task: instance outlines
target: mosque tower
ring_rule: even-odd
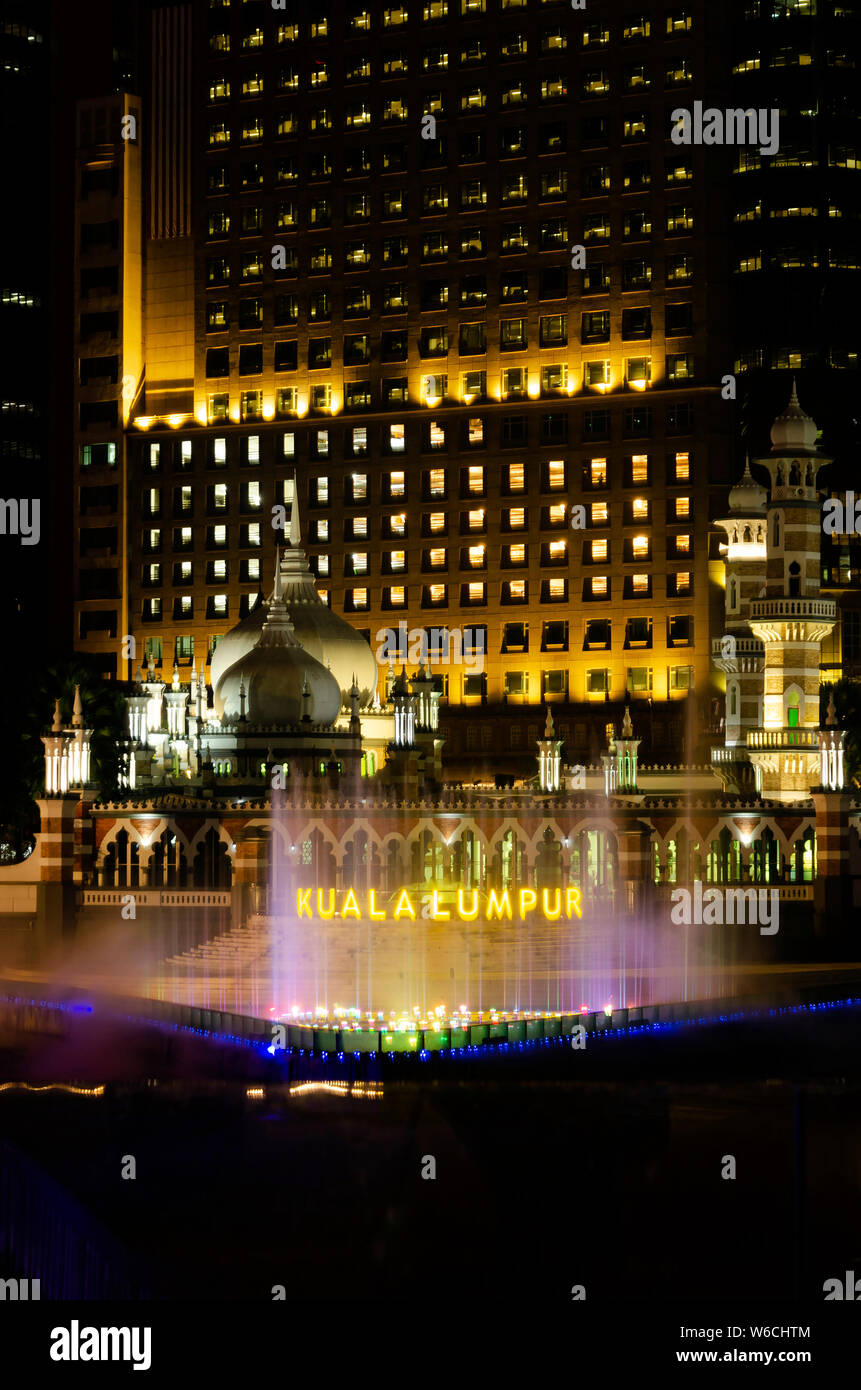
[[[762,726],[762,674],[764,661],[762,640],[752,634],[749,621],[751,601],[762,594],[766,556],[766,518],[767,490],[752,477],[748,459],[742,477],[729,493],[729,515],[714,523],[726,533],[726,542],[720,545],[725,558],[725,623],[723,635],[713,640],[712,662],[715,668],[725,673],[726,684],[724,748],[713,750],[713,759],[727,790],[753,789],[753,769],[747,757],[746,744],[747,733]]]
[[[762,727],[746,732],[749,758],[756,768],[757,787],[763,797],[790,803],[807,798],[820,775],[820,646],[836,624],[836,603],[820,594],[822,513],[817,483],[818,471],[832,461],[816,450],[817,424],[800,408],[794,382],[789,404],[771,428],[771,454],[754,461],[769,470],[771,486],[767,512],[767,533],[764,594],[750,600],[750,630],[764,645]]]

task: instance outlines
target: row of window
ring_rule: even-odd
[[[342,318],[369,318],[375,311],[387,315],[405,314],[411,306],[410,286],[404,281],[388,281],[378,292],[361,285],[342,288]],[[329,290],[313,290],[305,300],[297,294],[277,294],[274,298],[274,326],[299,322],[303,316],[310,323],[329,320],[337,309]],[[412,296],[412,307],[423,313],[442,311],[455,302],[448,279],[423,279]],[[490,295],[496,295],[500,306],[529,302],[529,271],[523,270],[500,276],[490,281]],[[621,265],[621,289],[627,293],[651,288],[653,267],[646,258],[626,258]],[[569,298],[569,282],[567,268],[553,267],[538,271],[538,301]],[[477,307],[487,304],[489,291],[487,274],[473,274],[461,277],[457,287],[457,301],[461,307]],[[610,263],[592,260],[582,274],[580,296],[609,293],[613,286]],[[252,297],[239,299],[236,321],[241,332],[264,327],[264,299]],[[687,284],[693,279],[693,258],[688,255],[674,255],[664,258],[665,281],[668,286]],[[220,332],[231,326],[230,302],[211,300],[206,305],[206,332]],[[678,325],[690,306],[669,305],[667,337],[691,331]]]
[[[819,168],[820,160],[813,146],[787,141],[772,155],[766,157],[769,169],[782,168]],[[828,167],[857,169],[861,166],[857,147],[831,145],[828,149],[826,162]],[[743,173],[761,169],[764,158],[756,148],[740,147],[737,153],[733,173]]]
[[[343,199],[342,218],[347,225],[380,220],[407,220],[411,214],[409,188],[401,186],[382,190],[378,198],[370,192],[346,193]],[[458,179],[456,204],[461,212],[488,207],[488,203],[506,206],[525,203],[529,195],[529,177],[524,171],[500,175],[497,190],[491,198],[487,182],[481,179]],[[310,196],[303,210],[295,201],[276,205],[274,218],[276,231],[328,227],[333,219],[333,200],[327,196]],[[580,197],[600,197],[616,191],[611,165],[593,165],[580,170]],[[541,201],[556,201],[566,198],[569,192],[569,171],[561,165],[539,171],[536,190]],[[619,178],[621,191],[634,192],[651,188],[653,167],[648,160],[622,162]],[[428,183],[420,189],[419,206],[422,215],[437,216],[450,210],[450,190],[446,183]],[[233,229],[248,237],[263,231],[263,207],[246,205],[240,209],[238,225]],[[209,240],[228,238],[233,226],[230,209],[224,208],[208,213],[207,228]],[[669,158],[664,165],[664,182],[669,185],[688,184],[694,179],[692,163]]]
[[[275,278],[289,278],[300,274],[300,247],[278,244],[270,251],[257,250],[240,253],[237,257],[221,255],[205,258],[205,284],[211,287],[228,285],[233,278],[242,284],[260,281],[271,272]],[[537,224],[531,241],[529,223],[521,222],[499,224],[497,248],[501,255],[515,255],[535,251],[558,251],[569,247],[569,231],[566,219],[556,218]],[[581,226],[582,244],[587,245],[612,241],[614,224],[623,241],[649,240],[653,233],[652,209],[640,208],[621,213],[621,218],[607,211],[583,216]],[[343,244],[342,268],[346,273],[392,266],[405,266],[409,263],[411,246],[408,236],[383,237],[379,246],[368,240],[348,241]],[[472,227],[460,230],[458,243],[450,242],[448,231],[422,232],[419,243],[413,246],[422,262],[446,261],[459,242],[461,259],[486,258],[492,251],[486,228]],[[301,264],[309,274],[330,273],[335,265],[332,243],[320,243],[304,246]],[[694,231],[694,210],[687,204],[671,204],[665,208],[662,230],[669,235],[686,235]]]
[[[508,30],[499,35],[498,48],[491,52],[484,38],[474,36],[450,53],[449,44],[422,47],[419,63],[414,72],[441,73],[508,60],[522,59],[536,51],[539,57],[551,57],[569,48],[569,30],[564,25],[541,28],[533,45],[525,33]],[[313,90],[327,87],[333,81],[338,85],[355,83],[366,84],[377,80],[409,76],[410,70],[410,54],[406,49],[385,49],[379,57],[371,52],[348,52],[343,55],[343,68],[336,71],[327,59],[313,58],[303,73],[296,66],[282,67],[274,77],[275,90],[279,92],[300,90],[303,86]],[[253,70],[244,73],[236,90],[242,98],[262,96],[266,89],[263,71]],[[211,102],[230,100],[233,87],[229,78],[220,74],[211,78],[208,96]],[[626,86],[642,86],[641,77],[645,64],[627,64],[624,70]],[[665,64],[668,85],[678,71],[687,69],[689,59],[677,57]],[[209,41],[219,43],[222,35],[213,35]],[[735,71],[747,70],[743,62]]]
[[[426,548],[420,552],[420,569],[423,574],[456,566],[463,570],[488,569],[488,548],[484,541],[460,548],[458,558],[448,547]],[[651,563],[653,559],[652,538],[642,534],[622,539],[621,548],[623,564]],[[541,542],[538,556],[541,567],[567,565],[574,550],[569,551],[567,539]],[[501,546],[499,562],[501,569],[529,568],[529,547],[525,541]],[[584,541],[582,548],[582,565],[587,566],[611,563],[611,543],[607,538]],[[371,574],[371,557],[367,551],[351,551],[343,556],[343,574],[354,577]],[[691,536],[687,533],[668,535],[664,551],[668,560],[688,559],[693,552]],[[406,549],[391,549],[379,556],[381,574],[406,572],[408,566]],[[589,598],[608,597],[609,576],[589,577],[586,583]],[[358,518],[344,526],[345,540],[367,539],[367,518]],[[651,577],[645,574],[632,577],[630,596],[651,597]],[[478,525],[472,525],[472,514],[461,514],[460,534],[486,531],[486,518],[480,509]],[[164,581],[162,563],[151,563],[145,569],[144,582],[151,587],[160,587]],[[191,563],[173,564],[173,586],[191,581]],[[217,583],[226,577],[226,561],[207,566],[207,583]],[[161,545],[160,530],[145,532],[145,553],[159,553]],[[329,575],[330,556],[319,554],[312,558],[312,565],[318,575]],[[690,520],[688,505],[678,514],[668,507],[668,521]],[[316,543],[321,544],[328,532],[328,521],[314,526]],[[393,516],[391,533],[396,534],[399,521],[406,527],[405,518]],[[678,591],[676,576],[670,576],[674,593]],[[448,535],[447,525],[440,529],[440,540]],[[628,515],[625,525],[637,525]]]
[[[330,383],[310,387],[309,393],[300,397],[296,387],[278,388],[274,394],[274,406],[265,407],[263,390],[241,391],[239,399],[239,419],[245,423],[305,414],[308,408],[325,413],[336,408]],[[654,429],[652,407],[634,407],[623,411],[621,435],[625,438],[650,437]],[[581,420],[581,439],[607,441],[611,436],[611,411],[602,409],[584,411]],[[614,381],[611,367],[608,374],[605,358],[595,365],[590,387],[600,393],[625,384],[642,390],[650,383],[647,374]],[[568,441],[569,421],[566,414],[545,414],[540,419],[540,443],[550,444]],[[664,415],[666,434],[688,434],[693,429],[693,409],[689,404],[667,405]],[[80,408],[82,428],[116,422],[116,402],[90,404]],[[370,408],[373,400],[370,382],[347,383],[344,388],[344,405],[350,412]],[[422,379],[421,400],[434,408],[448,397],[448,375],[437,374]],[[527,441],[527,417],[503,417],[501,446],[517,446]],[[409,401],[407,378],[389,378],[382,382],[382,401],[385,406],[401,406]],[[229,392],[211,394],[207,400],[207,418],[209,423],[219,423],[232,418]],[[467,405],[486,395],[486,372],[464,373],[462,384],[462,398]],[[634,370],[648,371],[648,359],[628,359],[637,364]]]
[[[532,82],[523,77],[512,78],[497,90],[497,106],[502,111],[526,108],[536,97],[542,102],[556,102],[571,99],[608,96],[616,89],[609,69],[589,69],[582,72],[577,90],[564,73],[548,74]],[[346,102],[341,111],[340,126],[349,130],[403,123],[409,119],[410,105],[404,95],[393,95],[373,104],[369,96]],[[417,115],[444,118],[458,111],[461,115],[480,114],[488,110],[488,88],[478,85],[459,88],[452,101],[451,94],[442,89],[422,92]],[[301,114],[297,111],[283,110],[276,118],[275,133],[280,138],[292,138],[307,133],[312,135],[334,130],[337,124],[332,107],[318,107]],[[638,93],[652,89],[652,76],[646,63],[629,64],[621,72],[621,92]],[[693,80],[692,66],[687,58],[675,58],[663,68],[663,87],[670,89],[690,84]],[[264,120],[262,112],[249,112],[239,117],[238,133],[241,144],[261,143],[264,138]],[[207,143],[210,148],[231,143],[232,126],[225,118],[209,121]],[[288,91],[298,85],[298,75],[293,70],[282,70],[279,81],[280,91]],[[316,67],[311,74],[311,85],[317,87],[328,83],[328,72]],[[230,90],[228,82],[213,83],[209,91],[223,92],[226,100]],[[262,77],[254,75],[247,78],[262,91]]]
[[[622,479],[617,479],[606,457],[591,458],[582,463],[582,488],[589,491],[603,491],[620,482],[623,487],[645,487],[656,481],[656,460],[647,453],[633,453],[621,459]],[[428,421],[422,427],[422,451],[442,450],[452,443],[474,447],[484,442],[484,419],[478,418],[461,421],[459,427],[450,422]],[[188,472],[194,467],[193,442],[187,439],[173,443],[151,442],[144,448],[143,465],[148,472],[158,472],[171,460],[174,472]],[[497,469],[503,496],[525,493],[536,486],[536,472],[522,461],[503,464]],[[562,491],[573,485],[576,463],[569,467],[566,460],[540,460],[538,479],[542,491]],[[116,443],[81,445],[80,468],[116,468]],[[665,480],[670,485],[688,484],[692,478],[690,451],[675,451],[666,455]],[[450,472],[443,466],[422,471],[423,498],[448,497]],[[487,489],[487,471],[481,463],[459,469],[461,494],[484,495]],[[407,498],[406,472],[399,470],[374,474],[380,479],[381,501]],[[242,438],[230,461],[246,467],[260,467],[260,435]],[[344,500],[355,504],[369,497],[369,474],[352,471],[344,481]],[[208,468],[228,467],[228,441],[223,436],[206,440],[206,462]],[[368,452],[368,428],[355,427],[341,436],[340,445],[356,457]],[[310,454],[319,458],[328,456],[334,430],[309,431]],[[311,481],[309,496],[312,505],[327,505],[330,494],[330,477],[321,475]],[[405,425],[390,425],[383,437],[390,453],[404,450]],[[295,432],[286,431],[280,436],[282,460],[293,462],[297,456]],[[293,480],[288,478],[275,481],[276,501],[288,503],[293,500]],[[599,517],[607,502],[592,502],[592,524],[601,524]],[[227,484],[213,485],[225,489]]]
[[[842,370],[858,370],[859,353],[851,349],[830,347],[823,352],[817,347],[809,349],[796,348],[792,349],[782,348],[769,349],[761,348],[750,349],[735,360],[733,369],[735,373],[766,368],[772,370],[791,370],[798,371],[822,361],[828,368]]]
[[[491,136],[482,129],[458,130],[456,153],[448,134],[423,139],[415,145],[394,141],[374,147],[360,145],[330,146],[306,151],[302,156],[278,161],[278,182],[307,184],[316,181],[369,179],[377,175],[408,172],[416,161],[424,168],[450,163],[454,167],[487,162],[489,158],[514,159],[579,152],[595,147],[648,141],[651,134],[651,113],[646,110],[631,110],[616,116],[594,115],[581,117],[574,133],[566,120],[540,124],[531,132],[529,126],[497,124]],[[207,167],[207,189],[210,194],[230,191],[230,167],[212,162]],[[240,187],[246,189],[263,182],[263,166],[249,161],[238,164]],[[667,132],[673,127],[668,110],[666,122]]]
[[[836,250],[829,248],[823,257],[814,247],[784,247],[766,252],[762,250],[748,251],[734,259],[732,266],[735,273],[745,273],[765,270],[811,270],[820,269],[856,271],[861,270],[861,255],[858,251]]]
[[[573,390],[577,379],[565,363],[544,366],[529,377],[526,368],[511,369],[500,374],[500,399],[515,400],[531,396],[556,396]],[[609,358],[590,359],[582,364],[582,374],[578,373],[584,387],[604,391],[617,384],[642,390],[653,382],[651,356],[624,358],[621,374]],[[670,383],[691,382],[695,375],[694,355],[689,353],[667,353],[665,359],[665,376]],[[461,373],[459,398],[468,404],[487,398],[487,373],[482,370]],[[370,381],[345,383],[344,402],[346,410],[355,411],[371,408],[373,397]],[[448,373],[422,377],[421,398],[432,406],[450,397]],[[239,348],[239,376],[260,375],[264,370],[262,345]],[[230,370],[227,348],[207,352],[206,378],[228,377]],[[275,415],[281,416],[299,413],[299,398],[295,387],[277,390]],[[215,393],[208,398],[208,418],[210,422],[229,418],[229,393]],[[310,404],[314,410],[329,410],[333,399],[331,385],[311,387]],[[242,419],[252,419],[256,403],[248,398],[251,393],[242,392]],[[548,416],[546,439],[567,437],[567,428],[553,426]],[[313,353],[313,339],[309,349],[308,366],[318,368],[330,365],[331,359],[324,361]],[[296,361],[279,366],[276,359],[275,370],[296,370]],[[434,357],[435,352],[426,352],[423,356]]]
[[[409,25],[411,7],[406,5],[385,6],[376,16],[370,7],[360,5],[343,16],[344,37],[361,36],[371,32],[376,20],[382,29],[396,29]],[[475,18],[498,8],[485,0],[425,0],[424,4],[412,6],[412,20],[435,24],[456,17]],[[304,40],[323,40],[342,36],[329,13],[320,13],[315,7],[315,14],[305,27],[297,22],[279,24],[271,37],[277,45],[287,45]],[[652,35],[652,20],[648,14],[640,12],[626,16],[621,28],[622,42],[640,41]],[[692,13],[689,9],[675,8],[664,13],[663,26],[656,25],[656,31],[671,37],[689,32],[692,26]],[[610,45],[610,30],[604,22],[585,25],[579,30],[581,46],[585,48],[604,47]],[[262,28],[247,26],[238,37],[238,47],[245,51],[263,48],[266,37]],[[230,52],[231,35],[226,29],[212,27],[210,35],[210,50],[219,55]],[[528,9],[527,0],[499,0],[498,9],[503,13]],[[222,12],[230,8],[230,0],[210,0],[210,10]],[[556,8],[567,7],[565,0],[539,0],[541,7]],[[212,15],[210,26],[219,25],[220,15]]]
[[[623,649],[638,647],[649,650],[653,645],[652,618],[627,619]],[[487,584],[481,580],[458,585],[452,597],[459,609],[487,607]],[[666,647],[693,645],[693,617],[683,616],[667,618]],[[499,603],[504,606],[529,604],[529,580],[513,579],[500,584]],[[567,578],[557,577],[540,581],[539,601],[543,603],[569,603],[569,583]],[[449,585],[441,583],[423,586],[421,593],[421,608],[445,610],[449,605]],[[396,611],[408,608],[408,589],[401,584],[382,588],[379,604],[381,611]],[[597,620],[593,626],[587,622],[588,640],[583,642],[583,650],[611,650],[609,624],[604,620]],[[343,611],[348,614],[371,611],[370,591],[362,586],[346,591]],[[149,623],[163,621],[166,616],[165,605],[161,595],[143,599],[141,611],[142,622]],[[195,617],[194,595],[186,594],[173,598],[171,613],[173,621],[192,621]],[[206,616],[230,617],[227,594],[208,595],[204,604]],[[254,594],[245,594],[240,601],[240,616],[244,616],[254,608],[258,597]],[[641,593],[626,584],[625,597],[633,599],[652,597],[645,587]],[[688,598],[691,592],[690,586],[682,586],[668,597]],[[321,597],[327,603],[330,597],[326,590],[320,590]],[[583,598],[587,600],[594,596],[584,587]]]

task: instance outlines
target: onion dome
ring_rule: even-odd
[[[784,412],[776,418],[771,430],[772,452],[777,453],[813,451],[816,443],[817,427],[813,419],[802,410],[798,401],[795,378],[793,378],[792,392],[789,403]]]
[[[340,691],[332,674],[297,642],[282,594],[280,565],[276,564],[275,586],[262,629],[254,647],[231,665],[221,677],[219,685],[224,717],[233,718],[244,715],[250,723],[260,725],[299,725],[305,716],[316,725],[332,725],[338,716],[341,702]]]
[[[281,554],[280,575],[283,599],[290,616],[296,641],[317,661],[331,670],[345,703],[355,676],[364,703],[369,703],[377,688],[377,660],[367,642],[350,624],[329,609],[320,597],[304,553],[300,548],[300,524],[294,484],[294,500],[291,506],[289,545]],[[222,701],[221,683],[228,668],[254,648],[265,623],[271,597],[256,607],[221,639],[212,655],[210,677],[216,705]]]
[[[755,515],[764,515],[768,496],[767,489],[756,481],[752,476],[748,459],[746,463],[744,472],[739,482],[729,491],[729,508],[731,512],[746,516]]]

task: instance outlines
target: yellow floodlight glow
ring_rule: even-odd
[[[195,408],[195,416],[199,424],[206,425],[208,422],[207,408],[205,402],[199,402]]]
[[[330,402],[330,413],[333,415],[337,414],[341,407],[341,401],[339,397],[332,394]]]
[[[537,375],[533,375],[529,377],[528,386],[528,396],[532,399],[537,399],[540,395],[540,382]]]
[[[263,419],[269,421],[274,419],[275,415],[275,408],[274,397],[264,397],[262,412]]]
[[[632,388],[639,391],[645,391],[647,385],[647,381],[641,377],[636,379],[629,380],[628,384]]]
[[[240,416],[239,405],[236,404],[232,406],[231,405],[229,413],[231,421],[238,424]]]
[[[138,429],[146,430],[150,428],[154,422],[155,418],[154,416],[140,416],[135,419],[134,423]]]
[[[309,407],[307,396],[297,396],[296,413],[297,417],[301,418],[307,415]]]
[[[180,427],[188,417],[184,414],[175,413],[177,414],[172,414],[167,417],[167,422],[170,427],[175,429]]]

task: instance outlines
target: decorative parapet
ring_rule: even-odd
[[[748,731],[746,736],[747,747],[752,749],[787,750],[809,749],[819,751],[819,728],[784,727],[773,729],[760,729]]]

